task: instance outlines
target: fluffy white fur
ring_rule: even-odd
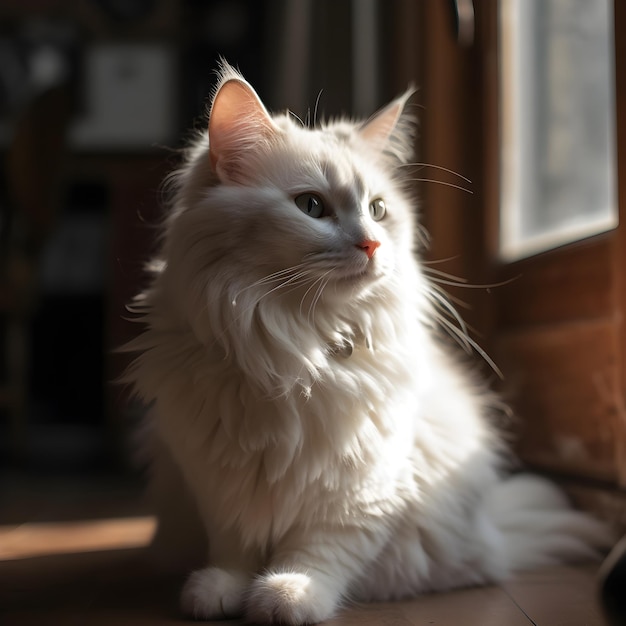
[[[207,619],[244,614],[252,621],[300,624],[326,620],[344,601],[405,598],[422,592],[498,581],[515,569],[593,556],[610,540],[604,526],[570,509],[557,489],[537,477],[505,475],[503,446],[490,422],[491,396],[451,357],[436,338],[435,292],[424,276],[415,251],[414,204],[402,183],[412,141],[405,94],[364,124],[339,121],[308,129],[287,115],[270,116],[248,83],[226,65],[210,113],[209,132],[191,147],[186,164],[174,175],[175,199],[165,230],[160,260],[154,263],[152,285],[134,304],[147,328],[127,349],[140,353],[126,376],[143,399],[154,406],[150,414],[162,453],[154,463],[166,463],[170,454],[196,504],[208,538],[207,567],[191,574],[182,594],[183,609],[194,617]],[[325,205],[325,215],[317,219],[299,210],[294,198],[313,192]],[[373,220],[368,207],[377,198],[383,199],[388,211],[381,221]],[[177,512],[182,490],[172,487],[166,503]],[[380,242],[374,254],[366,254],[365,241]]]

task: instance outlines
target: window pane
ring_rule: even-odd
[[[501,256],[510,260],[526,256],[614,228],[617,223],[615,179],[614,62],[612,0],[500,0],[501,110]]]

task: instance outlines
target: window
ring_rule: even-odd
[[[507,260],[520,258],[614,228],[617,224],[615,157],[614,57],[612,0],[499,0],[499,21],[501,153],[501,184],[500,255]]]

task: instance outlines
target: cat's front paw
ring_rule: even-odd
[[[237,617],[243,614],[243,600],[244,592],[249,582],[249,576],[241,572],[231,571],[213,567],[208,567],[192,573],[185,584],[181,596],[181,606],[183,611],[192,618],[205,620]]]
[[[277,572],[265,574],[257,579],[252,583],[246,602],[246,617],[250,622],[257,623],[282,624],[293,626],[318,623],[332,617],[336,609],[336,595],[321,585],[308,575],[302,573]]]

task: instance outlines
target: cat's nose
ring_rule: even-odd
[[[374,240],[365,239],[360,242],[356,246],[364,251],[367,255],[370,260],[375,253],[377,249],[381,244],[381,242]]]

